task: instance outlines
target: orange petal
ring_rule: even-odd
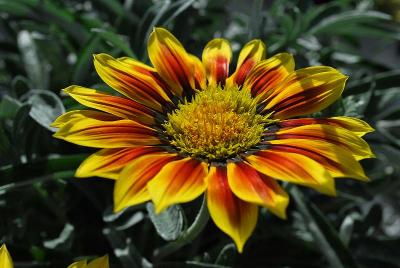
[[[278,123],[280,127],[286,128],[315,124],[331,125],[341,127],[346,129],[352,132],[358,136],[361,137],[370,132],[375,131],[369,124],[362,120],[357,118],[342,116],[326,118],[308,118],[290,119],[281,121]]]
[[[344,87],[347,77],[335,69],[324,66],[316,66],[298,70],[292,73],[264,100],[265,106],[263,112],[266,113],[274,112],[273,117],[279,119],[283,119],[317,112],[327,107],[340,97]]]
[[[250,90],[253,96],[258,96],[261,101],[265,100],[268,96],[272,94],[275,88],[276,88],[286,79],[288,75],[294,71],[295,64],[294,61],[293,56],[287,53],[281,53],[260,62],[250,71],[247,77],[244,82],[243,88]]]
[[[229,86],[235,84],[239,86],[242,86],[247,76],[253,67],[259,62],[264,59],[266,52],[266,47],[264,43],[260,40],[256,39],[249,42],[244,46],[240,52],[237,64],[236,70],[227,80],[227,85]]]
[[[155,177],[165,165],[177,158],[176,154],[172,154],[165,152],[151,152],[136,158],[130,162],[130,164],[123,169],[114,187],[114,211],[117,212],[127,207],[139,204],[150,200],[150,195],[147,189],[147,183]]]
[[[356,160],[362,160],[360,159],[375,157],[371,150],[367,142],[352,132],[343,128],[332,125],[311,124],[313,125],[306,125],[297,127],[282,129],[276,132],[274,135],[276,139],[309,139],[313,140],[317,139],[339,145],[351,152],[353,156]]]
[[[7,249],[5,244],[3,244],[0,248],[0,267],[5,268],[13,268],[13,262],[11,257]]]
[[[300,154],[308,157],[314,160],[326,168],[329,173],[334,177],[347,177],[357,179],[364,181],[368,181],[368,180],[361,166],[352,155],[350,151],[335,144],[326,141],[307,139],[284,139],[282,140],[273,140],[268,142],[270,150],[282,152],[290,152]]]
[[[114,96],[108,95],[97,91],[93,89],[86,88],[78,86],[71,86],[63,90],[81,104],[91,108],[97,109],[117,116],[124,118],[142,122],[146,124],[153,124],[154,120],[155,112],[147,107],[133,100],[125,98]]]
[[[159,144],[160,142],[157,136],[157,132],[151,128],[134,121],[126,119],[118,120],[110,120],[110,115],[100,112],[82,113],[82,111],[75,111],[75,113],[69,113],[67,117],[66,115],[61,116],[71,120],[67,122],[63,119],[57,119],[59,128],[54,137],[73,143],[80,145],[98,148],[136,147],[142,145],[150,145]],[[74,117],[75,114],[81,114]],[[64,122],[61,126],[60,122]]]
[[[263,206],[267,208],[279,217],[286,219],[286,209],[289,202],[289,198],[287,194],[274,179],[271,178],[258,172],[248,164],[243,162],[241,163],[228,163],[227,168],[227,173],[229,185],[235,195],[245,201]]]
[[[149,146],[150,147],[128,148],[123,148],[103,149],[93,154],[84,160],[76,171],[75,176],[80,178],[97,176],[100,177],[114,179],[118,179],[120,173],[123,168],[128,165],[131,161],[140,156],[151,152],[160,151],[158,148]]]
[[[239,252],[242,252],[244,245],[256,226],[258,215],[258,209],[257,205],[243,201],[235,196],[232,192],[229,186],[227,176],[227,172],[225,167],[211,167],[208,175],[206,179],[207,183],[207,203],[211,218],[219,228],[233,239]]]
[[[106,54],[98,54],[94,56],[94,64],[97,72],[104,82],[117,91],[126,96],[158,111],[162,111],[164,106],[171,102],[169,92],[163,85],[154,68],[152,68],[133,59],[125,58],[119,59],[115,59],[111,56]]]
[[[208,81],[210,85],[215,86],[218,84],[225,85],[225,81],[228,76],[229,72],[229,66],[232,55],[232,51],[229,43],[226,39],[217,38],[210,41],[203,50],[202,59],[204,65],[206,70],[207,76]]]
[[[159,213],[169,206],[174,204],[188,202],[193,200],[199,196],[205,191],[206,185],[204,180],[207,174],[207,164],[191,158],[185,158],[183,159],[171,162],[161,169],[159,173],[148,183],[147,188],[155,205],[155,209],[156,213]]]
[[[196,81],[195,76],[198,75],[195,70],[196,63],[193,63],[193,57],[188,54],[182,45],[168,30],[161,28],[154,28],[154,30],[151,34],[148,43],[148,52],[150,60],[161,77],[167,82],[174,94],[178,96],[187,95],[191,95],[196,87]]]
[[[335,195],[335,190],[334,181],[331,175],[325,169],[322,165],[312,159],[300,154],[283,152],[278,152],[270,150],[265,150],[246,157],[246,160],[258,171],[270,177],[281,180],[307,186],[312,188],[322,193],[330,195]]]

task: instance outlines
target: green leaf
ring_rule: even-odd
[[[229,266],[234,264],[234,260],[237,254],[237,250],[234,244],[232,243],[230,243],[223,248],[219,254],[215,262],[215,264],[220,265],[225,265]]]
[[[48,85],[49,74],[48,69],[45,63],[40,60],[37,50],[32,34],[27,31],[23,30],[23,31],[19,32],[17,38],[19,50],[21,51],[23,63],[27,74],[31,82],[29,87],[32,89],[47,89]]]
[[[154,206],[152,203],[147,203],[146,208],[149,214],[149,216],[158,234],[165,240],[169,241],[176,240],[181,234],[183,230],[184,224],[184,218],[183,211],[180,206],[177,205],[171,206],[164,211],[158,214],[155,213]]]

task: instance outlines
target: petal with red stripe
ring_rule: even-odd
[[[283,140],[274,140],[268,142],[270,150],[281,152],[288,152],[300,154],[308,157],[314,160],[326,168],[327,171],[334,177],[345,177],[357,179],[364,181],[369,181],[359,163],[352,155],[350,151],[335,144],[326,141],[307,139],[285,139]]]
[[[229,185],[235,195],[245,201],[263,206],[269,209],[273,213],[279,217],[285,219],[286,217],[286,209],[289,202],[289,196],[274,179],[258,172],[247,163],[242,162],[240,163],[228,163],[227,168],[227,174]]]
[[[129,99],[105,94],[100,92],[93,89],[76,86],[71,86],[63,90],[68,94],[77,101],[83,105],[109,113],[123,118],[138,121],[146,124],[150,124],[154,123],[155,112],[149,108],[133,100]]]
[[[160,141],[155,130],[149,127],[134,121],[126,119],[114,120],[106,120],[113,118],[108,114],[101,112],[82,113],[82,111],[74,111],[76,112],[62,115],[63,118],[67,117],[72,118],[69,121],[62,124],[60,122],[65,120],[57,119],[56,121],[59,127],[58,131],[53,136],[66,141],[80,145],[98,148],[109,148],[132,147],[136,147],[142,145],[150,145],[159,144]],[[81,114],[75,117],[72,116],[77,114]]]
[[[265,105],[263,112],[267,114],[273,112],[273,117],[277,119],[283,119],[312,113],[317,112],[327,107],[339,98],[344,88],[347,77],[335,69],[330,67],[322,66],[316,66],[298,70],[292,73],[262,101]]]
[[[171,154],[167,152],[160,152],[148,152],[136,158],[130,162],[130,164],[123,169],[114,187],[114,211],[117,212],[127,207],[139,204],[150,200],[150,195],[147,188],[148,182],[154,178],[160,171],[166,165],[177,158],[176,154]]]
[[[330,195],[335,195],[335,190],[334,181],[332,177],[321,164],[310,158],[300,154],[284,152],[278,152],[270,150],[263,150],[246,157],[246,159],[257,171],[275,179],[298,184],[310,187],[322,193]]]
[[[366,142],[360,137],[351,131],[343,128],[332,125],[311,124],[297,127],[282,129],[271,135],[273,135],[276,139],[295,139],[320,140],[336,144],[345,148],[350,152],[356,160],[362,160],[360,159],[375,157],[371,150],[367,142]]]
[[[121,119],[116,116],[109,114],[96,111],[88,110],[74,110],[61,115],[50,125],[53,127],[59,128],[66,124],[81,120],[87,118],[92,118],[97,120],[108,121],[114,121],[119,119]]]
[[[171,162],[161,169],[159,173],[148,183],[147,187],[155,206],[156,213],[159,213],[169,206],[175,204],[188,202],[193,200],[199,196],[204,192],[206,187],[205,180],[207,173],[207,164],[191,158],[186,158]]]
[[[219,228],[233,239],[239,252],[242,252],[244,245],[255,228],[258,216],[258,209],[257,205],[244,201],[235,196],[231,190],[228,181],[226,167],[211,167],[208,175],[206,179],[207,183],[207,203],[211,218]]]
[[[154,28],[154,29],[149,38],[147,47],[150,60],[158,73],[169,86],[172,92],[179,97],[186,95],[191,95],[196,87],[196,82],[195,75],[197,75],[195,69],[197,64],[193,62],[193,57],[188,54],[182,45],[174,36],[174,35],[167,30],[162,28]]]
[[[326,118],[305,118],[293,119],[283,120],[278,123],[279,126],[285,128],[295,127],[299,126],[315,124],[331,125],[341,127],[346,129],[361,137],[368,133],[375,131],[369,124],[362,120],[357,118],[342,116]]]
[[[266,47],[264,43],[260,40],[256,39],[249,42],[244,46],[240,52],[235,72],[227,79],[227,85],[230,86],[235,84],[239,86],[242,86],[247,76],[253,67],[259,62],[265,58],[266,51]]]
[[[250,90],[253,96],[258,96],[261,102],[273,93],[275,88],[276,88],[286,79],[288,75],[294,71],[295,64],[294,61],[293,56],[287,53],[280,53],[268,59],[263,60],[256,65],[254,67],[249,73],[246,78],[244,82],[243,88]]]
[[[226,40],[221,38],[217,38],[210,41],[205,47],[203,51],[202,58],[203,63],[205,67],[206,72],[209,85],[215,86],[219,84],[225,85],[225,81],[229,74],[229,66],[231,59],[232,55],[232,51],[229,42]]]
[[[98,54],[94,56],[94,64],[97,72],[104,82],[120,93],[130,98],[158,111],[162,111],[164,106],[171,102],[170,93],[167,88],[163,85],[154,68],[152,68],[133,59],[124,58],[120,59],[116,59],[106,54]]]
[[[146,147],[132,148],[121,148],[103,149],[93,154],[86,159],[81,164],[77,170],[75,176],[80,178],[97,176],[112,179],[118,179],[120,173],[122,169],[126,166],[133,160],[142,155],[152,152],[161,151],[157,147],[145,146]]]

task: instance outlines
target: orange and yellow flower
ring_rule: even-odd
[[[263,206],[281,218],[285,218],[289,197],[277,181],[285,181],[310,187],[324,194],[335,195],[334,177],[346,177],[366,181],[366,177],[358,160],[374,156],[369,147],[361,137],[374,129],[362,120],[343,116],[328,118],[304,118],[300,117],[323,110],[341,96],[347,77],[332,67],[318,66],[295,70],[294,58],[289,54],[283,52],[265,60],[265,44],[259,40],[254,40],[246,44],[240,52],[236,68],[230,75],[229,68],[232,56],[231,48],[227,40],[219,38],[210,41],[203,50],[202,60],[188,53],[177,39],[167,29],[155,28],[148,41],[148,52],[152,67],[130,58],[114,58],[106,54],[94,55],[94,65],[103,81],[118,92],[119,96],[111,96],[95,90],[78,86],[70,86],[65,90],[71,97],[93,110],[71,111],[59,117],[52,125],[58,128],[55,137],[77,144],[102,149],[85,160],[75,173],[77,177],[99,176],[116,180],[114,192],[115,212],[127,207],[153,200],[157,213],[174,204],[188,202],[206,193],[208,209],[215,224],[233,239],[240,252],[255,227],[258,215],[258,206]]]
[[[70,268],[109,268],[108,257],[107,255],[102,257],[95,259],[88,263],[87,262],[86,260],[79,261],[72,264],[67,267]],[[11,257],[5,245],[3,244],[0,248],[0,267],[3,268],[13,268],[13,262]]]

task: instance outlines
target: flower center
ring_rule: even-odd
[[[258,144],[261,139],[265,124],[274,120],[268,119],[269,115],[261,115],[256,112],[257,103],[257,99],[253,98],[250,92],[245,90],[240,90],[237,86],[225,88],[217,87],[209,87],[202,91],[198,91],[190,102],[186,100],[178,105],[178,109],[168,114],[168,120],[163,125],[170,140],[170,144],[177,148],[179,152],[195,157],[203,158],[214,161],[217,160],[225,160],[245,151]]]

